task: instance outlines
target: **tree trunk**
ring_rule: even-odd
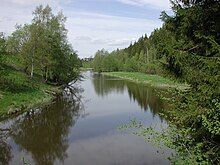
[[[33,78],[34,70],[34,48],[33,51],[31,62],[31,76],[30,74],[31,78]]]
[[[33,78],[34,71],[34,67],[33,60],[32,58],[31,71],[31,78]]]

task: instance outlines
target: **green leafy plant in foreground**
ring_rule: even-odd
[[[159,148],[167,147],[174,150],[175,152],[176,153],[172,156],[167,158],[171,161],[172,164],[182,164],[182,165],[186,164],[195,165],[200,164],[204,165],[208,164],[212,164],[207,154],[202,151],[204,143],[195,143],[194,139],[189,134],[192,130],[189,129],[191,128],[185,129],[180,129],[173,125],[169,125],[169,127],[165,128],[160,129],[162,130],[156,130],[154,126],[147,127],[145,126],[140,122],[135,119],[133,119],[127,124],[119,126],[118,129],[122,131],[127,131],[131,132],[135,135],[143,137],[146,141],[151,143]]]

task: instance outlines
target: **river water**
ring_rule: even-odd
[[[155,90],[147,86],[107,76],[101,75],[89,71],[82,74],[85,77],[73,88],[74,95],[68,90],[61,96],[56,99],[53,103],[42,108],[37,108],[28,113],[25,113],[14,118],[0,122],[0,164],[12,164],[10,165],[25,164],[50,165],[54,164],[77,165],[135,165],[150,164],[160,165],[170,164],[166,158],[170,153],[169,149],[163,148],[158,148],[148,142],[145,141],[143,137],[139,137],[128,131],[122,131],[117,128],[121,125],[126,124],[131,120],[135,119],[142,122],[147,126],[153,125],[157,128],[166,127],[167,122],[158,114],[164,106],[162,101],[155,95]]]

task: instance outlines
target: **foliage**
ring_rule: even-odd
[[[186,84],[183,84],[177,83],[172,80],[171,79],[162,77],[157,75],[153,75],[141,73],[135,72],[109,72],[105,73],[104,74],[108,75],[125,79],[136,82],[146,84],[148,84],[154,87],[161,88],[175,88],[181,90],[185,90],[189,88]]]
[[[40,77],[35,76],[34,78],[30,79],[25,73],[18,70],[13,67],[13,62],[11,67],[10,65],[10,61],[11,55],[6,58],[3,55],[4,59],[8,59],[7,60],[7,66],[4,66],[4,74],[1,75],[0,84],[0,117],[6,116],[10,113],[19,113],[22,111],[32,107],[33,106],[47,102],[51,101],[52,97],[51,95],[46,92],[50,91],[57,92],[59,91],[57,87],[46,84],[42,82]],[[15,57],[11,59],[14,61]],[[19,66],[17,62],[15,63]]]
[[[203,147],[204,147],[202,143],[196,143],[192,137],[188,136],[189,132],[190,132],[190,128],[186,129],[178,129],[175,125],[171,125],[167,128],[155,129],[156,126],[150,126],[148,127],[144,126],[140,121],[139,123],[136,119],[132,119],[129,124],[119,126],[119,130],[124,131],[132,131],[133,134],[139,136],[144,137],[145,140],[155,145],[160,148],[163,148],[168,147],[173,150],[173,154],[168,158],[170,159],[172,164],[182,165],[187,164],[192,165],[207,164],[211,164],[211,160],[208,159],[208,155],[207,154],[203,152]]]
[[[156,59],[155,52],[156,50],[152,47],[150,46],[150,42],[149,38],[145,35],[139,39],[137,43],[131,44],[128,48],[120,50],[118,48],[117,50],[110,53],[104,50],[98,51],[95,55],[94,59],[93,60],[93,66],[94,70],[100,72],[123,71],[134,72],[153,73],[159,73],[159,68],[158,70],[156,66],[159,62],[154,59]]]
[[[34,17],[31,24],[26,24],[22,26],[17,26],[16,31],[12,33],[7,42],[7,47],[8,51],[12,54],[17,54],[22,60],[24,64],[22,69],[32,77],[36,74],[40,74],[45,82],[49,81],[51,82],[60,84],[67,83],[76,78],[78,74],[78,69],[80,65],[80,61],[78,58],[76,53],[68,42],[67,37],[67,30],[65,26],[66,17],[60,12],[56,15],[52,14],[52,9],[48,6],[44,7],[41,5],[34,10],[33,15]]]
[[[79,68],[81,64],[77,54],[67,40],[67,30],[65,26],[66,17],[60,12],[56,15],[52,13],[52,9],[48,5],[44,7],[41,5],[34,10],[31,24],[17,25],[14,32],[6,38],[1,32],[0,35],[0,116],[6,115],[27,109],[37,104],[46,102],[52,100],[52,93],[60,92],[55,85],[65,85],[72,81],[77,79],[79,74]]]
[[[0,33],[0,56],[6,52],[6,41],[5,37],[3,33]]]
[[[2,55],[5,54],[6,50],[6,40],[4,35],[2,34],[4,33],[0,33],[0,75],[1,77],[1,73],[2,67],[1,67],[3,63],[2,64],[3,61],[3,59]]]
[[[85,58],[81,59],[81,66],[84,68],[92,68],[92,62],[93,58],[91,57],[87,58]]]
[[[151,35],[142,37],[136,42],[132,44],[127,48],[114,51],[102,57],[102,60],[96,63],[94,58],[94,64],[100,71],[108,71],[109,68],[101,67],[103,59],[112,56],[112,58],[117,59],[118,67],[113,71],[125,71],[134,72],[153,73],[167,75],[174,77],[180,81],[185,82],[191,86],[190,90],[183,92],[178,91],[173,107],[169,112],[169,117],[170,121],[176,124],[180,130],[187,130],[187,136],[193,137],[193,142],[191,147],[195,149],[199,145],[201,150],[206,157],[201,157],[204,161],[208,158],[211,163],[218,164],[220,155],[219,127],[220,115],[219,107],[220,89],[220,31],[220,2],[217,0],[171,0],[173,15],[169,16],[166,12],[161,12],[161,18],[164,23],[162,27],[154,30]]]

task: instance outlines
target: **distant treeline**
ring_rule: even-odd
[[[6,37],[1,32],[0,39],[0,54],[1,74],[3,74],[5,61],[4,56],[17,56],[13,59],[19,60],[19,69],[21,69],[28,74],[32,78],[37,75],[42,77],[45,82],[51,82],[59,84],[67,83],[72,80],[76,78],[78,74],[78,69],[80,65],[80,61],[76,53],[70,44],[67,39],[67,30],[65,26],[66,17],[60,12],[56,15],[52,14],[52,9],[48,6],[44,7],[40,4],[33,12],[33,18],[31,24],[17,25],[15,31],[11,35]],[[12,62],[16,64],[16,60]]]
[[[219,128],[220,121],[220,4],[219,0],[177,0],[171,2],[174,15],[170,16],[163,12],[161,14],[161,20],[164,22],[162,27],[154,30],[150,36],[143,36],[135,43],[124,49],[114,51],[110,53],[102,49],[96,53],[93,60],[90,64],[96,72],[126,71],[133,72],[140,72],[158,74],[168,73],[170,75],[188,83],[191,87],[191,90],[183,94],[179,101],[179,105],[175,107],[176,111],[172,115],[177,116],[173,120],[180,125],[188,129],[188,134],[196,139],[192,145],[202,144],[198,147],[203,152],[201,160],[207,159],[213,163],[220,162],[220,126]]]

